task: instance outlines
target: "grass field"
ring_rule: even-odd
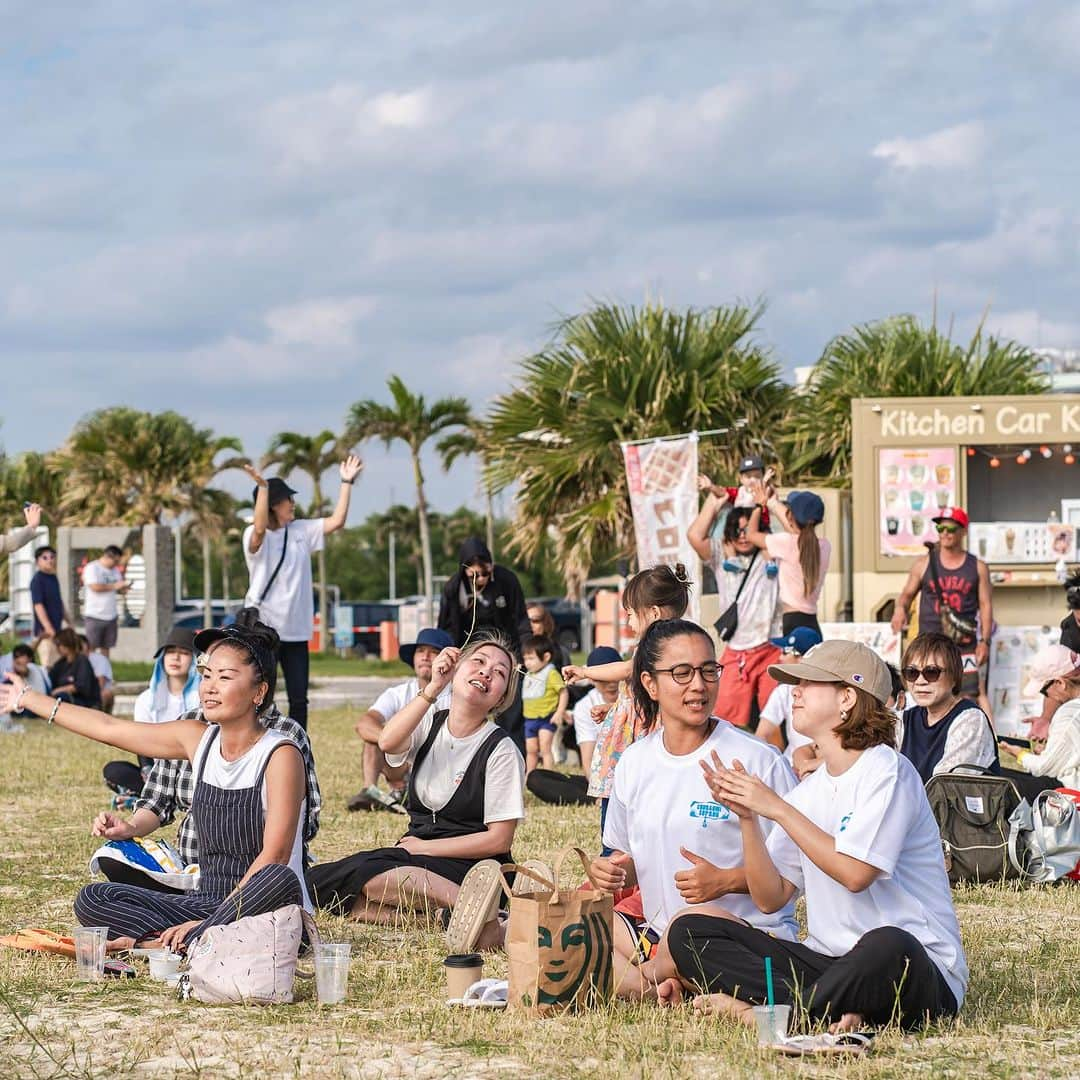
[[[618,1004],[590,1014],[537,1020],[512,1014],[450,1011],[444,1004],[440,936],[425,925],[376,930],[320,918],[323,937],[354,942],[350,995],[346,1005],[320,1010],[306,981],[295,1005],[270,1008],[214,1007],[178,1002],[163,986],[146,979],[78,985],[70,960],[0,949],[0,1064],[10,1077],[472,1077],[491,1076],[560,1078],[825,1076],[880,1077],[1075,1077],[1080,1075],[1080,888],[1051,889],[970,888],[956,894],[972,974],[970,993],[959,1020],[914,1036],[885,1032],[870,1057],[850,1063],[777,1059],[759,1053],[747,1031],[683,1010],[675,1012]],[[0,745],[5,798],[0,813],[0,930],[37,925],[65,931],[72,923],[71,898],[88,877],[86,863],[96,843],[87,833],[92,816],[107,804],[99,768],[114,752],[37,723],[24,735],[6,737]],[[349,710],[315,713],[311,727],[326,805],[315,850],[323,860],[397,839],[401,820],[386,814],[347,814],[343,800],[360,786]],[[547,857],[567,842],[594,847],[596,820],[592,811],[530,805],[528,822],[518,832],[517,857]],[[504,963],[494,957],[484,974],[504,974]]]

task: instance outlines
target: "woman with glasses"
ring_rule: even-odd
[[[634,657],[632,689],[646,735],[628,747],[617,764],[602,839],[613,854],[593,860],[593,879],[612,893],[639,885],[642,917],[617,912],[614,929],[614,957],[618,994],[629,998],[655,997],[657,984],[675,974],[663,935],[672,919],[691,905],[717,919],[737,919],[778,937],[793,938],[796,928],[792,904],[785,904],[765,915],[747,897],[739,821],[726,806],[712,799],[699,762],[714,752],[726,761],[738,759],[781,795],[795,787],[795,778],[779,751],[713,714],[720,675],[712,640],[703,628],[689,621],[676,619],[654,622],[643,635]]]
[[[887,706],[892,687],[887,666],[867,647],[857,643],[826,641],[810,650],[798,665],[772,667],[774,678],[793,684],[793,725],[817,744],[824,765],[784,796],[735,755],[712,754],[702,765],[711,797],[737,815],[741,831],[745,879],[751,901],[763,912],[779,911],[804,892],[808,933],[804,942],[780,938],[735,918],[720,919],[697,913],[682,915],[667,933],[679,976],[659,987],[663,1001],[678,1001],[685,986],[708,995],[698,1005],[753,1025],[752,1007],[769,1001],[804,1008],[810,1021],[844,1031],[894,1023],[905,1030],[958,1012],[969,977],[937,827],[919,774],[893,747],[895,718]],[[772,986],[766,986],[765,958],[771,961]]]
[[[973,765],[997,773],[1000,769],[995,736],[989,718],[975,702],[961,694],[963,661],[960,650],[952,640],[940,633],[925,633],[917,636],[908,647],[903,657],[901,669],[910,707],[903,712],[897,744],[900,750],[912,763],[925,783],[934,775],[946,773],[961,765]]]
[[[152,941],[175,951],[187,948],[207,928],[293,904],[309,905],[303,882],[304,825],[307,807],[305,765],[298,746],[279,732],[264,728],[259,716],[271,705],[276,678],[277,633],[257,622],[251,626],[203,630],[194,639],[195,650],[208,653],[198,692],[206,724],[192,718],[145,724],[58,701],[32,690],[11,674],[0,688],[0,711],[23,708],[83,737],[153,759],[189,759],[196,782],[190,810],[198,830],[200,877],[197,890],[181,895],[168,895],[152,889],[113,882],[93,883],[82,888],[75,899],[75,915],[83,926],[107,926],[109,946],[117,950]]]
[[[993,630],[992,589],[987,564],[965,548],[969,520],[966,512],[960,507],[946,507],[933,519],[938,538],[936,544],[927,543],[927,555],[916,560],[897,600],[891,624],[894,631],[900,632],[907,626],[910,605],[919,594],[918,634],[945,632],[959,646],[963,662],[962,693],[976,700],[985,713],[990,714],[989,700],[986,694],[986,673]]]

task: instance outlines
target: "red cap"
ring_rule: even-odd
[[[947,507],[932,519],[935,523],[945,521],[953,521],[963,529],[967,530],[969,526],[969,518],[965,510],[959,507]]]

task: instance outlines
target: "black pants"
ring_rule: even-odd
[[[921,944],[910,933],[888,925],[866,932],[849,952],[837,958],[818,953],[798,942],[780,940],[739,921],[702,915],[685,915],[675,920],[668,929],[669,947],[680,976],[704,992],[722,992],[746,1002],[763,1005],[767,998],[763,958],[772,957],[775,1002],[803,1006],[813,1021],[836,1022],[844,1013],[857,1013],[871,1026],[894,1022],[908,1030],[939,1017],[956,1015],[958,1005],[941,972]]]
[[[507,732],[524,758],[526,752],[524,728],[525,722],[523,713],[521,681],[519,679],[516,695],[504,711],[495,718],[496,724]]]
[[[281,641],[279,648],[279,661],[284,677],[288,699],[289,716],[303,728],[307,729],[309,669],[308,641]]]
[[[796,627],[808,627],[820,634],[821,628],[816,614],[794,611],[782,613],[782,634],[787,637]]]
[[[1036,776],[1021,770],[1014,770],[1001,768],[1001,776],[1012,781],[1022,797],[1026,798],[1029,803],[1034,803],[1035,798],[1043,791],[1057,789],[1065,786],[1058,778],[1050,776]]]
[[[140,766],[146,759],[140,758],[140,764],[128,761],[120,760],[109,762],[103,767],[103,777],[107,786],[113,791],[121,795],[137,795],[141,793],[144,784],[142,770]]]
[[[595,801],[587,795],[588,781],[584,776],[559,773],[555,771],[536,767],[526,778],[526,788],[544,802],[557,805],[590,805]]]

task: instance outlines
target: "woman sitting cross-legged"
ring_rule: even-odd
[[[713,641],[702,627],[687,620],[664,620],[653,623],[644,633],[635,654],[631,688],[647,734],[628,747],[615,768],[613,789],[605,822],[603,841],[613,854],[593,860],[591,873],[598,884],[614,892],[638,883],[643,917],[617,911],[614,929],[615,972],[621,997],[655,997],[656,986],[677,973],[663,935],[672,919],[691,905],[715,918],[760,927],[760,932],[793,939],[797,930],[792,902],[764,914],[748,897],[739,820],[726,806],[712,799],[698,760],[714,752],[725,760],[739,759],[782,794],[795,787],[796,779],[779,750],[712,713],[720,678]]]
[[[198,891],[175,896],[132,885],[109,882],[90,884],[78,892],[74,910],[81,925],[108,926],[110,947],[123,948],[154,940],[177,951],[191,944],[205,928],[307,901],[301,877],[306,783],[304,762],[297,746],[278,732],[262,728],[257,715],[271,703],[275,683],[277,634],[259,623],[252,626],[205,630],[196,635],[195,648],[208,654],[198,693],[207,723],[184,719],[158,724],[139,723],[62,702],[31,691],[17,678],[7,677],[11,684],[0,689],[0,709],[11,702],[87,738],[152,758],[191,760],[196,782],[190,811],[198,827],[201,872]]]
[[[510,848],[518,823],[524,816],[524,762],[513,741],[492,719],[515,696],[518,672],[509,644],[499,636],[479,636],[463,649],[445,648],[434,661],[430,683],[385,724],[378,743],[393,768],[411,762],[412,769],[407,803],[411,826],[396,846],[362,852],[335,862],[315,864],[309,872],[309,883],[318,906],[364,922],[385,923],[397,921],[401,910],[429,910],[454,906],[467,872],[482,859],[512,862]],[[452,679],[451,708],[429,713],[429,709]],[[496,945],[497,925],[493,919],[480,942],[485,946]]]
[[[936,823],[914,765],[894,749],[894,716],[886,707],[892,686],[887,666],[867,646],[830,640],[811,649],[798,665],[774,665],[769,670],[777,680],[793,683],[793,726],[815,741],[824,764],[783,797],[736,763],[715,757],[702,764],[712,795],[740,816],[747,886],[754,903],[763,911],[779,910],[804,890],[809,934],[805,943],[781,940],[740,922],[693,914],[678,918],[669,929],[669,942],[680,980],[660,989],[671,1000],[679,998],[683,985],[712,995],[701,1004],[752,1024],[751,1005],[766,1003],[765,957],[771,958],[776,1002],[802,1006],[812,1020],[843,1031],[894,1022],[906,1030],[956,1013],[964,995],[968,974]],[[766,841],[760,826],[766,821],[777,824]]]

